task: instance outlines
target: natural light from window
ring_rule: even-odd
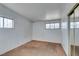
[[[46,29],[56,29],[60,28],[60,27],[59,23],[49,23],[51,24],[46,24]]]
[[[14,28],[14,21],[10,19],[2,17],[0,17],[0,28]]]
[[[0,28],[3,28],[3,19],[4,18],[0,17]]]

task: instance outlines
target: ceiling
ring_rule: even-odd
[[[60,3],[4,3],[4,5],[16,12],[21,15],[29,19],[30,20],[34,21],[43,20],[51,20],[60,19],[60,13],[62,4]]]

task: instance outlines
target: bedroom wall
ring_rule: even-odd
[[[32,36],[33,34],[32,39],[34,40],[38,40],[51,42],[56,43],[61,43],[61,29],[52,29],[54,30],[49,29],[49,30],[45,28],[46,24],[49,24],[55,22],[60,22],[60,20],[57,20],[53,21],[42,21],[34,22],[33,25],[33,30],[32,34],[33,32]]]
[[[25,18],[13,11],[9,9],[1,4],[0,5],[0,16],[7,17],[13,19],[14,19],[14,28],[12,29],[7,28],[9,29],[6,28],[0,28],[0,54],[2,54],[8,51],[21,45],[27,42],[32,40],[32,25],[31,21],[28,20],[30,19]]]

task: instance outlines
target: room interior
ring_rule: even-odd
[[[79,26],[79,3],[1,3],[0,6],[0,56],[78,56],[79,54],[79,39],[78,34],[79,30],[78,32]]]

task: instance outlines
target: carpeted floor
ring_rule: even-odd
[[[62,49],[61,44],[59,44],[47,42],[38,41],[32,40],[32,41],[27,43],[23,45],[8,52],[2,55],[3,56],[64,56],[65,54],[63,48]]]

